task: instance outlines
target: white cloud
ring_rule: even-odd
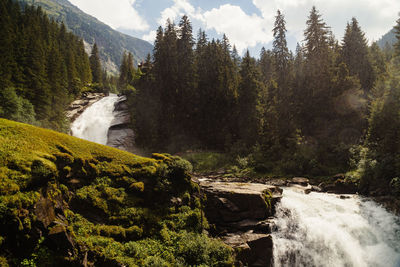
[[[342,38],[346,24],[352,17],[356,17],[362,29],[366,34],[366,36],[370,41],[379,39],[384,34],[394,25],[400,10],[400,1],[396,0],[339,0],[332,1],[320,0],[252,0],[254,5],[261,11],[262,15],[265,20],[273,20],[276,10],[280,9],[284,15],[287,23],[288,35],[292,35],[299,41],[303,40],[303,32],[306,26],[306,21],[312,6],[315,5],[317,9],[322,15],[323,20],[330,26],[335,36],[340,39]]]
[[[149,33],[142,36],[142,39],[148,41],[148,42],[153,43],[155,41],[157,33],[156,31],[150,31]]]
[[[246,48],[255,46],[259,43],[269,42],[272,38],[272,36],[269,29],[264,28],[269,25],[263,18],[255,14],[251,15],[247,15],[240,7],[228,4],[223,5],[208,11],[204,11],[199,7],[196,8],[190,4],[189,0],[174,0],[174,4],[161,12],[157,21],[159,25],[164,25],[167,20],[175,21],[180,17],[186,14],[188,17],[198,25],[208,30],[214,29],[219,34],[225,33],[232,44],[235,44],[239,52],[243,52]],[[155,38],[155,34],[150,34],[145,37],[154,36]]]
[[[101,21],[107,24],[113,28],[122,28],[132,30],[141,31],[145,31],[149,29],[149,26],[145,19],[142,18],[139,14],[134,8],[135,0],[70,0],[71,3],[77,6],[82,10],[87,13],[97,18]]]
[[[246,48],[255,46],[259,43],[267,43],[272,40],[271,30],[266,27],[271,27],[265,20],[265,19],[255,14],[251,15],[247,15],[239,6],[234,6],[229,4],[225,4],[204,13],[204,20],[206,25],[206,29],[215,29],[220,34],[226,34],[232,44],[235,44],[239,52],[243,52]]]
[[[175,21],[176,19],[185,15],[189,16],[192,19],[203,21],[203,19],[202,12],[200,8],[195,9],[189,2],[188,0],[174,0],[174,5],[165,9],[161,12],[160,17],[157,21],[159,25],[164,25],[169,18],[171,21]]]

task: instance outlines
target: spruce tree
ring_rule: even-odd
[[[261,76],[257,67],[255,59],[251,57],[248,50],[242,60],[240,73],[241,77],[241,80],[239,88],[239,111],[240,109],[238,124],[241,139],[248,146],[253,146],[258,138],[260,128],[260,114],[258,109],[260,93],[263,91],[263,85],[261,81]]]
[[[347,24],[345,32],[342,43],[341,58],[342,62],[346,63],[351,75],[357,76],[366,95],[370,93],[375,81],[375,75],[373,67],[371,61],[367,41],[364,34],[361,29],[356,19],[352,18],[351,24]]]
[[[289,56],[290,58],[289,50],[287,46],[286,35],[286,23],[283,14],[278,10],[275,18],[275,22],[273,30],[274,41],[273,42],[273,49],[272,51],[274,55],[275,61],[275,66],[277,77],[277,81],[280,86],[285,86],[285,82],[289,81],[288,80],[289,68]]]
[[[92,76],[92,82],[101,85],[102,83],[102,69],[99,54],[98,48],[96,43],[94,43],[91,54],[90,59],[90,64]]]

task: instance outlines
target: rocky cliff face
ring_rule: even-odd
[[[131,152],[137,152],[134,146],[134,136],[135,138],[134,132],[131,127],[131,118],[128,110],[128,106],[126,102],[127,100],[126,96],[121,96],[115,104],[114,115],[114,119],[112,122],[108,132],[108,138],[107,145],[113,147],[123,150]]]
[[[215,226],[215,230],[214,234],[218,236],[227,244],[236,250],[237,265],[242,266],[271,266],[272,262],[273,244],[270,234],[272,225],[271,218],[275,212],[275,204],[281,199],[282,190],[275,186],[253,183],[217,182],[204,180],[199,182],[207,198],[205,209],[205,213],[209,222]]]

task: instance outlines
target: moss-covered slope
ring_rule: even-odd
[[[231,250],[219,241],[212,239],[201,233],[207,222],[202,217],[199,192],[197,186],[191,183],[189,174],[190,164],[180,158],[168,155],[154,154],[152,158],[140,157],[129,153],[62,134],[28,125],[0,119],[0,265],[52,266],[56,263],[61,265],[112,266],[179,266],[196,265],[219,266],[232,265]]]

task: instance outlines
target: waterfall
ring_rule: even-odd
[[[281,202],[277,206],[277,210],[275,222],[276,228],[272,234],[274,243],[274,266],[344,266],[365,267],[369,266],[400,267],[400,219],[387,211],[376,203],[356,195],[350,195],[345,198],[333,194],[319,193],[313,192],[307,195],[292,188],[285,188]]]
[[[109,96],[105,97],[91,105],[72,123],[71,127],[72,135],[77,137],[101,144],[107,145],[107,136],[109,128],[114,117],[113,113],[114,109],[114,105],[119,97],[115,94],[110,94]]]

